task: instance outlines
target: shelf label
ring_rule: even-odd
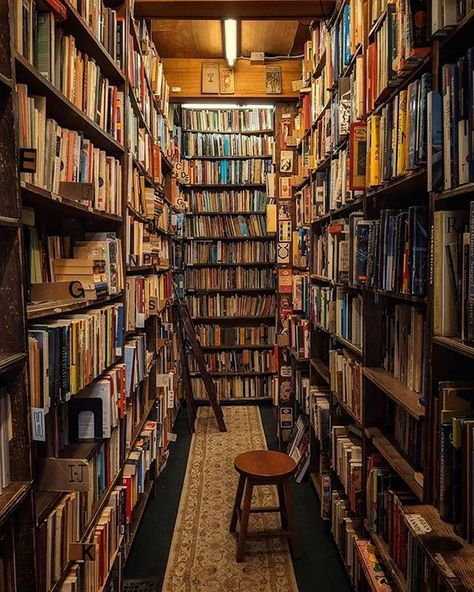
[[[406,521],[410,527],[416,535],[422,535],[430,533],[432,530],[431,526],[428,523],[420,514],[406,514],[405,517]]]
[[[46,491],[66,492],[85,491],[89,491],[89,462],[85,459],[46,458],[42,460],[40,470],[39,489]]]
[[[46,440],[45,427],[45,417],[46,413],[45,409],[41,408],[31,408],[32,430],[32,439],[35,441],[40,441],[44,442]]]
[[[457,579],[457,577],[448,565],[442,554],[438,553],[433,554],[433,558],[435,562],[440,569],[442,571],[446,578],[451,579]]]
[[[96,545],[93,543],[77,543],[73,542],[69,544],[69,561],[96,561]]]

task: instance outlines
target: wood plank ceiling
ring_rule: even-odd
[[[153,38],[161,58],[219,58],[224,57],[224,51],[221,26],[221,20],[172,20],[152,19],[152,26]],[[249,57],[252,51],[263,51],[268,56],[277,56],[300,55],[303,49],[303,44],[307,37],[309,21],[283,20],[263,20],[257,21],[243,20],[240,24],[240,55]]]

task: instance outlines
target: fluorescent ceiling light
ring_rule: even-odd
[[[231,67],[233,66],[237,58],[237,21],[234,19],[226,19],[224,22],[225,51],[227,63]]]
[[[220,103],[184,103],[180,106],[184,109],[246,109],[251,109],[255,108],[262,109],[273,109],[274,105],[272,104],[253,104],[249,103],[243,104],[234,104],[222,102]]]

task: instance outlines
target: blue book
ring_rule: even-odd
[[[351,54],[350,24],[350,5],[346,4],[343,10],[342,23],[342,51],[343,49],[342,62],[345,67],[350,63],[352,55]]]
[[[443,159],[443,122],[442,99],[441,94],[437,91],[433,90],[428,93],[427,102],[428,126],[427,142],[428,152],[428,168],[427,173],[428,181],[427,190],[437,192],[441,190],[443,185],[444,168]]]
[[[409,287],[410,293],[419,296],[424,296],[426,292],[427,270],[428,232],[428,219],[426,207],[417,206],[413,206],[408,209],[409,225],[410,247],[410,256],[411,267],[409,270],[410,275],[409,282]]]
[[[427,107],[427,98],[428,94],[431,90],[431,85],[432,77],[430,73],[424,73],[421,78],[419,93],[418,111],[417,120],[417,134],[416,157],[416,164],[418,164],[426,162],[427,156],[427,119],[429,115]]]

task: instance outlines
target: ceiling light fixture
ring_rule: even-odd
[[[237,20],[233,19],[226,19],[224,22],[224,29],[225,47],[226,61],[231,68],[234,65],[237,58]]]

